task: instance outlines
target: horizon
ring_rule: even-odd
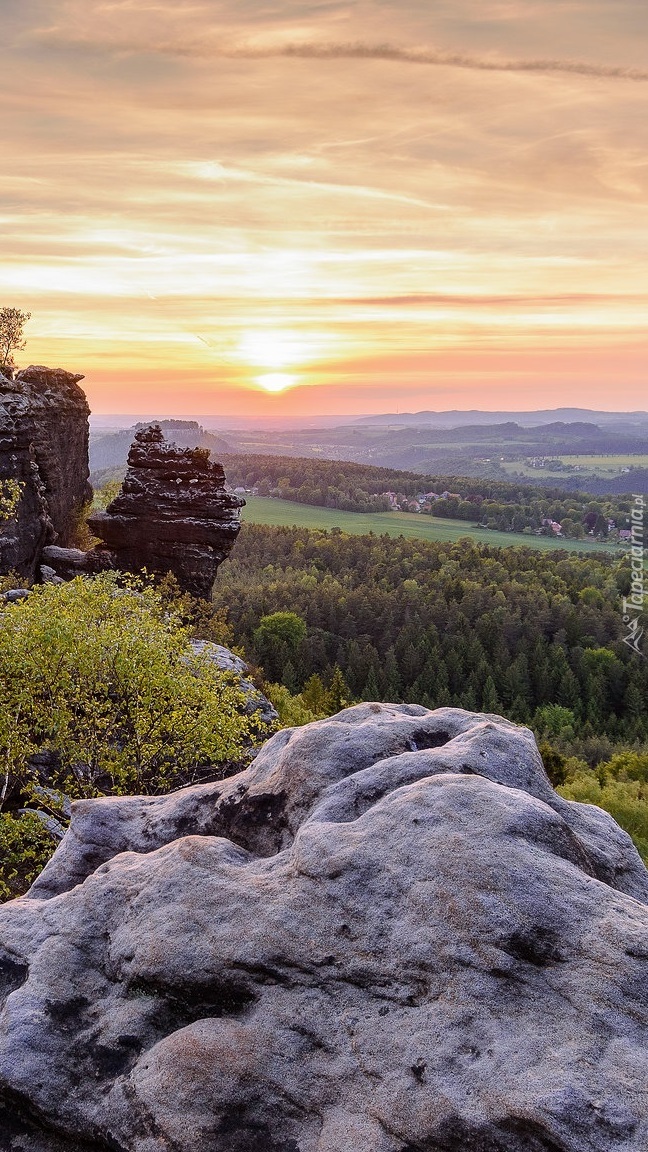
[[[257,418],[260,424],[275,423],[285,420],[294,423],[305,424],[324,421],[331,426],[337,418],[344,423],[359,421],[367,422],[374,418],[382,421],[393,416],[395,425],[402,418],[428,415],[436,417],[470,415],[514,416],[531,415],[558,415],[564,412],[578,412],[591,415],[648,416],[648,409],[637,409],[630,411],[619,409],[592,409],[569,405],[548,409],[529,408],[512,410],[479,408],[404,411],[399,413],[389,412],[352,413],[348,414],[336,413],[326,414],[314,412],[302,418],[276,415],[256,418],[243,413],[235,413],[225,416],[218,413],[180,412],[159,411],[154,413],[98,411],[90,410],[90,421],[127,420],[133,424],[150,421],[183,420],[197,422],[222,420],[233,430],[239,426],[233,422],[239,420],[242,425],[254,425]]]
[[[188,10],[168,0],[145,7],[135,0],[27,0],[6,12],[2,84],[11,161],[3,173],[4,248],[0,279],[0,304],[29,310],[28,360],[82,372],[92,411],[240,414],[259,422],[423,410],[527,411],[566,406],[619,412],[641,409],[648,363],[648,273],[637,240],[638,212],[646,197],[648,132],[644,44],[648,11],[634,0],[597,0],[565,6],[558,0],[501,0],[485,3],[409,0],[398,6],[374,0],[316,5],[198,0]]]

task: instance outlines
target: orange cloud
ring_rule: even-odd
[[[195,3],[76,0],[25,0],[7,14],[1,87],[11,161],[3,171],[0,211],[5,234],[0,265],[0,301],[30,310],[28,358],[84,371],[92,404],[101,410],[176,412],[365,411],[379,407],[482,406],[525,406],[521,398],[596,406],[640,407],[645,354],[648,273],[637,239],[639,213],[648,189],[648,123],[645,116],[640,6],[630,0],[485,0],[478,17],[468,0],[405,0],[398,8],[375,1],[261,5],[252,0]]]

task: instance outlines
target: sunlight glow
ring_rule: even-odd
[[[239,351],[241,358],[252,364],[273,368],[281,368],[298,363],[306,358],[308,351],[308,347],[295,333],[291,332],[272,330],[260,330],[245,333],[242,337],[239,344]]]
[[[256,381],[259,386],[267,392],[278,393],[296,385],[298,381],[295,376],[289,374],[276,372],[274,373],[269,373],[256,377]]]

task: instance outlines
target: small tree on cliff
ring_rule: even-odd
[[[24,326],[31,317],[31,313],[23,312],[19,309],[11,307],[3,307],[0,311],[0,370],[13,365],[13,353],[23,349],[26,345],[23,333]]]

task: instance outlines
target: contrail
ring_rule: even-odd
[[[312,59],[359,59],[392,61],[402,63],[493,72],[561,73],[595,78],[628,80],[643,82],[648,81],[648,71],[620,66],[608,66],[573,60],[549,59],[525,59],[502,60],[478,57],[461,53],[402,48],[388,44],[342,43],[289,43],[265,46],[245,45],[218,48],[210,52],[209,45],[196,45],[196,52],[206,55],[214,54],[235,58],[251,58],[290,57]]]
[[[291,41],[266,44],[247,42],[218,41],[209,38],[199,41],[131,41],[78,39],[52,31],[39,34],[42,40],[88,50],[122,53],[141,53],[194,58],[250,59],[295,58],[327,61],[349,59],[386,61],[429,67],[445,67],[483,72],[561,74],[592,78],[644,82],[648,81],[648,70],[616,65],[605,65],[576,60],[544,58],[534,59],[503,59],[475,56],[460,52],[445,52],[431,49],[399,47],[388,43]]]

